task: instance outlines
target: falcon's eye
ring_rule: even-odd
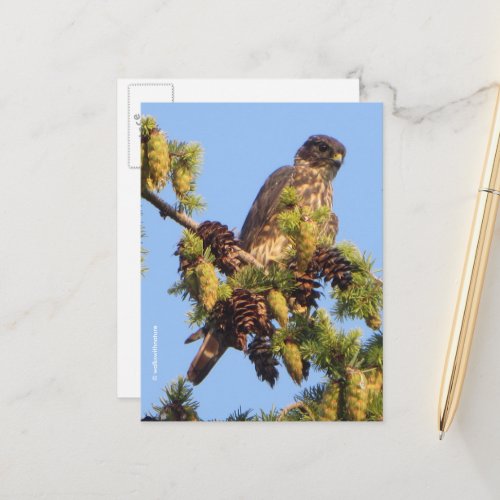
[[[318,148],[320,152],[324,152],[328,150],[329,149],[328,145],[323,142],[321,142],[320,144],[319,142]]]

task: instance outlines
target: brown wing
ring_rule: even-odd
[[[294,167],[286,166],[278,169],[270,175],[260,190],[246,218],[241,231],[240,237],[244,248],[248,247],[249,243],[255,240],[266,223],[275,212],[278,206],[281,192],[285,187],[291,183],[293,177]]]

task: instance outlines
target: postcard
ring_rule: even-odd
[[[142,103],[140,116],[141,210],[141,419],[145,421],[379,421],[383,420],[382,104],[369,103],[248,103]]]
[[[291,101],[314,102],[357,102],[359,98],[359,81],[355,79],[320,80],[312,79],[303,80],[215,79],[203,80],[123,79],[118,81],[117,106],[117,249],[117,397],[140,397],[140,282],[138,270],[140,266],[139,254],[140,244],[140,197],[139,190],[140,168],[140,125],[141,103],[204,102],[284,102]]]

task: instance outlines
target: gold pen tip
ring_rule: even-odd
[[[443,440],[444,436],[445,436],[445,432],[444,431],[440,431],[439,438],[439,440]]]

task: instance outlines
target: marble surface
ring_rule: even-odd
[[[465,1],[304,1],[202,2],[176,1],[46,1],[3,2],[1,6],[0,154],[4,180],[0,185],[0,264],[0,498],[212,498],[223,499],[298,498],[500,498],[500,449],[498,363],[500,349],[498,297],[500,293],[500,223],[497,228],[475,345],[459,414],[444,443],[436,439],[436,400],[454,300],[500,72],[500,9],[497,0]],[[156,77],[327,78],[348,76],[361,78],[363,99],[385,102],[385,280],[386,284],[385,417],[384,424],[278,425],[143,425],[138,420],[138,401],[116,399],[116,281],[115,94],[117,77]]]

